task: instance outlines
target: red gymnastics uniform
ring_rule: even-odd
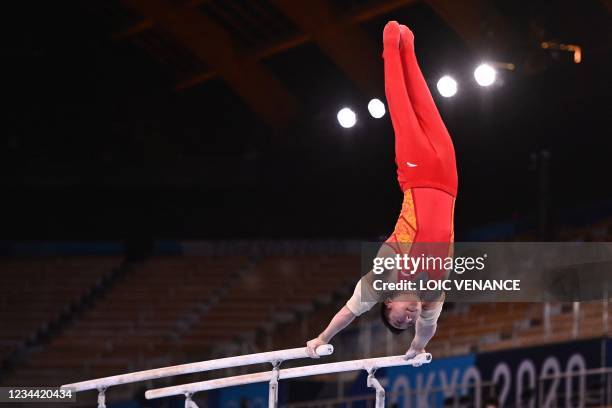
[[[386,242],[397,253],[413,256],[448,256],[450,245],[454,239],[454,230],[453,223],[455,198],[457,194],[457,174],[454,148],[449,134],[437,109],[417,62],[414,47],[414,36],[408,28],[393,21],[387,24],[383,32],[385,92],[395,135],[395,149],[398,180],[404,196],[401,212],[393,232]],[[444,271],[430,271],[429,279],[439,279]],[[442,243],[434,245],[426,245],[430,243]]]

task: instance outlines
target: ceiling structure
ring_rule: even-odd
[[[293,0],[123,0],[119,3],[104,2],[107,14],[113,18],[113,38],[141,43],[153,57],[176,70],[178,79],[175,86],[177,90],[184,90],[220,76],[267,124],[276,127],[285,127],[296,114],[300,103],[260,62],[265,59],[307,43],[313,43],[323,51],[361,91],[367,94],[380,94],[381,90],[372,79],[381,73],[378,45],[365,33],[360,24],[420,2],[416,0],[346,0],[342,1],[324,0],[297,1]],[[519,41],[517,35],[511,31],[503,16],[487,0],[426,0],[427,4],[472,48],[486,50],[491,55],[501,55]],[[172,38],[164,43],[160,39]]]
[[[445,100],[433,94],[455,142],[461,174],[460,222],[471,225],[531,211],[530,191],[521,196],[521,202],[501,199],[509,187],[521,189],[533,179],[528,164],[530,151],[553,145],[558,162],[595,144],[602,147],[592,154],[603,154],[607,141],[597,139],[607,93],[599,78],[608,70],[611,41],[610,1],[422,0],[100,0],[44,3],[34,16],[26,3],[20,5],[28,30],[15,17],[14,66],[6,92],[13,101],[13,119],[8,125],[6,148],[0,154],[7,169],[0,176],[3,185],[24,192],[30,198],[15,202],[14,210],[26,213],[33,229],[43,224],[48,231],[108,231],[139,218],[136,229],[147,227],[154,218],[169,235],[225,233],[228,220],[242,225],[246,235],[286,234],[286,214],[301,207],[326,219],[306,218],[292,229],[298,234],[366,234],[391,228],[397,198],[392,155],[392,129],[387,116],[377,121],[369,119],[364,107],[371,96],[384,99],[380,35],[385,22],[395,18],[415,30],[418,60],[432,89],[441,73],[455,73],[461,83],[458,97]],[[515,70],[500,73],[500,84],[489,93],[472,86],[471,69],[481,59],[514,64]],[[66,226],[86,190],[98,197],[90,202],[101,222],[88,228],[77,222]],[[354,107],[362,121],[348,132],[338,127],[335,116],[342,104]],[[590,160],[579,169],[556,176],[565,183],[585,178],[600,161]],[[356,191],[379,199],[354,202],[350,213],[338,200],[323,200],[319,197],[342,197]],[[571,52],[540,46],[544,43],[581,46],[583,62],[574,64]],[[46,214],[33,207],[41,191],[58,191]],[[246,190],[258,216],[248,216],[239,208]],[[6,220],[6,231],[26,231],[18,216]],[[363,212],[381,215],[355,223],[352,217]],[[493,166],[496,172],[482,172],[482,166]],[[486,195],[482,185],[490,186]]]

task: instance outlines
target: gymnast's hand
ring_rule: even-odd
[[[306,343],[307,350],[307,354],[312,358],[317,358],[321,357],[316,353],[316,349],[320,346],[328,343],[319,337],[321,336],[318,337],[311,340]]]
[[[416,349],[411,347],[405,354],[404,358],[407,360],[408,360],[412,359],[418,355],[426,352],[424,348]]]

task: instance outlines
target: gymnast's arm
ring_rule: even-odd
[[[319,357],[315,352],[316,348],[320,345],[326,344],[338,333],[346,327],[357,317],[371,309],[379,300],[380,294],[372,292],[369,288],[372,288],[372,282],[377,278],[371,270],[361,278],[357,283],[352,296],[347,302],[336,314],[332,319],[324,331],[317,337],[307,342],[307,348],[310,357],[315,358]],[[383,244],[376,257],[381,257],[392,256],[394,253],[391,248]],[[362,286],[364,292],[368,292],[367,299],[362,299]]]
[[[310,357],[315,358],[319,357],[315,351],[318,346],[326,344],[339,332],[347,326],[354,320],[356,316],[347,306],[343,306],[334,316],[324,331],[315,338],[307,342],[307,351]]]
[[[409,349],[406,353],[406,358],[410,359],[417,355],[425,352],[425,348],[430,340],[433,338],[437,328],[437,321],[440,315],[445,298],[443,292],[440,299],[432,302],[423,302],[420,315],[415,324],[415,335],[412,341]]]
[[[378,294],[373,293],[370,289],[372,286],[371,281],[375,278],[373,272],[371,271],[359,280],[356,285],[352,296],[347,302],[336,314],[322,333],[314,339],[307,342],[307,346],[309,355],[314,358],[318,357],[315,352],[316,348],[320,345],[326,344],[338,333],[350,324],[355,318],[368,311],[380,300],[377,298]],[[362,285],[365,285],[362,291]]]

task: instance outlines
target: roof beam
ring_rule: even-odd
[[[388,0],[374,5],[363,6],[357,9],[347,17],[341,19],[343,22],[356,24],[367,21],[378,16],[392,12],[400,8],[419,2],[421,0]],[[156,23],[151,17],[144,17],[142,20],[127,28],[114,34],[112,38],[121,39],[137,35],[154,27]],[[209,0],[188,0],[183,5],[188,8],[195,8],[207,2]]]
[[[302,31],[308,33],[310,37],[329,58],[344,71],[347,76],[356,84],[361,91],[368,95],[376,95],[382,91],[377,85],[379,81],[372,81],[383,72],[379,50],[362,29],[357,25],[344,23],[339,20],[327,0],[311,0],[307,1],[283,0],[272,0],[272,3]]]
[[[414,4],[419,0],[389,0],[387,1],[362,7],[342,17],[340,17],[336,24],[342,27],[343,30],[351,29],[350,26],[355,25],[394,11],[400,8]],[[304,32],[281,40],[277,42],[247,52],[247,58],[255,60],[261,60],[278,54],[306,43],[317,40],[310,33]],[[176,85],[177,90],[185,89],[216,77],[216,71],[207,71],[198,74],[181,82]],[[367,92],[372,92],[369,88],[373,85],[363,85]],[[361,45],[357,43],[351,47],[359,48]],[[362,65],[364,60],[358,60],[358,64]],[[373,60],[378,61],[379,60],[375,54]],[[345,35],[349,38],[349,33]]]
[[[155,25],[155,20],[148,16],[144,16],[142,20],[125,29],[114,34],[112,38],[118,39],[122,39],[134,36],[153,28]],[[180,4],[181,7],[191,8],[195,8],[200,6],[208,2],[210,0],[187,0]]]
[[[232,41],[229,34],[222,27],[209,17],[184,7],[174,5],[168,0],[122,0],[127,6],[152,19],[167,32],[178,40],[215,71],[247,104],[254,111],[267,123],[276,128],[282,128],[292,120],[297,112],[298,102],[282,85],[276,78],[260,64],[250,59],[241,56]]]
[[[462,1],[452,0],[426,0],[426,2],[450,27],[454,29],[469,47],[475,50],[492,54],[496,57],[501,57],[516,44],[516,37],[512,32],[504,19],[491,4],[489,0],[466,0]]]

